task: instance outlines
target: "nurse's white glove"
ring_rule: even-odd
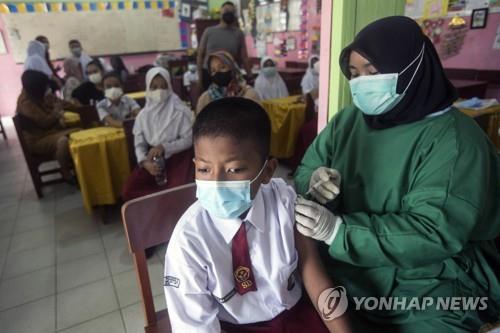
[[[298,196],[295,207],[295,217],[297,230],[306,237],[310,237],[325,242],[328,246],[333,242],[338,231],[339,226],[343,222],[341,217],[337,216],[332,213],[325,207],[312,201],[307,200]]]
[[[330,201],[334,200],[340,192],[339,188],[341,181],[341,175],[337,170],[324,167],[320,167],[313,172],[310,180],[309,189],[307,193],[312,195],[319,203],[325,204]]]

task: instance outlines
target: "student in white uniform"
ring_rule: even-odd
[[[192,83],[197,83],[199,78],[198,75],[197,68],[196,64],[189,64],[188,67],[188,71],[185,72],[183,76],[183,84],[185,88],[189,91]]]
[[[106,98],[99,102],[96,106],[100,119],[105,125],[118,128],[123,127],[123,120],[134,117],[140,112],[140,105],[133,99],[124,94],[120,74],[113,72],[109,72],[104,75],[102,81],[104,89],[104,94]]]
[[[296,197],[294,190],[281,179],[270,179],[278,164],[277,160],[269,157],[271,126],[265,110],[256,102],[242,97],[230,97],[210,102],[198,116],[193,127],[197,192],[198,200],[184,214],[176,226],[168,246],[165,259],[165,292],[172,330],[177,333],[194,332],[259,332],[263,333],[328,332],[327,326],[336,332],[349,332],[344,316],[324,323],[303,291],[301,279],[314,305],[322,291],[333,286],[322,267],[314,244],[294,231],[294,204]]]
[[[280,75],[277,70],[277,63],[270,57],[262,57],[260,72],[255,82],[255,89],[259,95],[262,100],[274,99],[279,98],[288,97],[289,93],[286,85],[284,81]]]
[[[305,95],[319,89],[319,56],[314,55],[309,58],[308,63],[308,67],[306,72],[301,82],[302,91],[303,95]]]

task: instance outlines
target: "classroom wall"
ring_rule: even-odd
[[[16,101],[21,89],[21,84],[20,77],[23,71],[23,66],[16,64],[11,53],[0,54],[0,116],[10,116],[15,113]],[[2,34],[8,52],[12,49],[6,31],[4,22],[1,15],[0,18],[0,31]]]

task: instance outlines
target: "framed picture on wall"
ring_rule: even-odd
[[[470,28],[473,29],[482,29],[486,27],[488,14],[488,8],[481,8],[479,9],[475,9],[472,11],[471,20],[471,24]]]

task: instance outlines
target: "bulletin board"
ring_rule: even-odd
[[[25,61],[27,44],[38,35],[44,35],[49,38],[51,46],[50,52],[53,59],[68,57],[68,41],[72,39],[80,40],[86,52],[93,55],[106,55],[161,51],[177,49],[181,48],[178,15],[176,10],[172,17],[162,16],[162,10],[147,9],[129,11],[123,10],[64,12],[28,13],[4,14],[3,16],[14,59],[18,63]]]

